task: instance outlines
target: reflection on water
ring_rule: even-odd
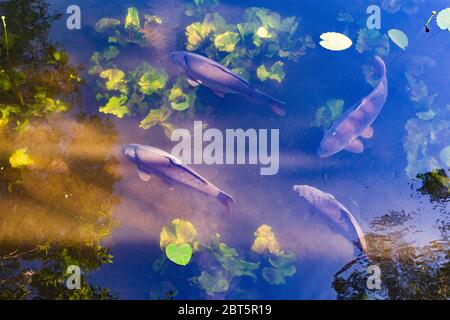
[[[96,22],[105,17],[124,19],[129,5],[120,1],[98,8],[92,1],[80,1],[85,25],[81,31],[65,32],[65,21],[50,12],[64,12],[70,1],[32,1],[2,1],[0,9],[7,19],[11,42],[8,58],[2,46],[1,65],[8,75],[0,80],[0,298],[106,298],[169,299],[178,298],[233,299],[318,299],[448,298],[449,269],[448,171],[440,167],[446,158],[427,159],[446,143],[441,138],[448,130],[447,110],[448,92],[434,78],[449,79],[443,72],[448,64],[438,53],[411,47],[413,55],[431,54],[439,67],[434,76],[417,70],[417,59],[396,56],[395,48],[386,54],[392,93],[375,126],[375,135],[362,155],[343,154],[327,159],[317,159],[316,151],[323,134],[321,127],[332,123],[334,117],[370,91],[372,51],[380,49],[362,32],[360,47],[369,48],[363,55],[354,50],[331,56],[310,42],[323,31],[340,29],[356,36],[364,24],[366,6],[351,8],[338,1],[328,9],[318,8],[314,1],[280,3],[251,1],[248,5],[265,6],[284,17],[295,14],[300,20],[295,37],[285,30],[273,46],[254,48],[267,34],[253,38],[251,27],[233,55],[216,50],[212,33],[203,37],[197,51],[228,63],[239,72],[247,71],[259,88],[286,100],[288,112],[285,118],[276,118],[266,109],[235,97],[218,98],[203,88],[192,90],[179,80],[179,72],[168,59],[169,51],[186,49],[186,27],[196,22],[205,27],[205,14],[217,11],[232,25],[260,15],[265,23],[274,17],[267,11],[251,11],[245,18],[242,2],[224,1],[213,7],[182,6],[178,0],[135,2],[144,24],[144,15],[157,15],[162,21],[138,29],[149,46],[126,42],[130,31],[105,35],[95,31]],[[156,177],[145,184],[137,175],[136,168],[120,156],[120,146],[130,143],[149,144],[168,151],[173,145],[165,136],[171,127],[192,128],[194,118],[222,130],[228,128],[281,128],[280,173],[272,177],[260,177],[258,167],[196,165],[195,170],[237,198],[236,210],[227,216],[217,201],[181,188],[170,189]],[[367,235],[368,257],[355,261],[352,244],[330,229],[292,190],[293,184],[309,184],[334,195],[353,213]],[[197,232],[198,248],[187,267],[176,266],[166,258],[160,244],[161,230],[175,219],[190,221]],[[273,80],[259,81],[256,70],[263,62],[269,70],[279,49],[284,57],[284,73],[272,72]],[[65,289],[65,272],[68,265],[79,265],[83,272],[83,291]],[[382,290],[373,292],[366,288],[368,264],[380,265],[382,273]],[[400,19],[390,15],[385,20],[406,30],[418,22],[408,15]],[[265,250],[254,250],[256,231],[266,230],[264,241],[273,241]],[[126,95],[127,104],[109,104],[109,115],[98,111],[114,96]],[[134,71],[143,61],[165,71],[168,78],[146,66],[137,77]],[[412,180],[403,172],[406,167],[420,170],[417,180]],[[17,167],[12,168],[11,155],[21,149]],[[123,80],[114,72],[101,73],[109,68],[124,72]],[[225,28],[224,22],[215,16],[213,26]],[[173,88],[183,92],[170,101]],[[146,131],[138,126],[148,113],[146,125]],[[158,89],[143,76],[155,79]],[[406,70],[413,75],[403,79]],[[408,143],[402,144],[408,130]],[[153,110],[171,111],[167,115]],[[438,40],[433,47],[443,48]],[[390,46],[383,40],[379,46]],[[292,19],[285,23],[292,28]]]

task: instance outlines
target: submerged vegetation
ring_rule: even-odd
[[[99,108],[100,112],[122,118],[126,116],[133,117],[147,114],[140,122],[140,128],[149,129],[157,125],[161,126],[169,138],[174,127],[170,121],[173,112],[181,112],[194,107],[196,100],[196,89],[189,86],[184,78],[180,77],[171,85],[169,81],[169,76],[166,70],[152,66],[150,63],[144,62],[139,65],[133,70],[123,70],[120,66],[123,62],[120,55],[120,50],[131,50],[134,43],[147,48],[150,44],[145,35],[145,30],[154,28],[163,22],[160,17],[153,15],[145,15],[145,24],[141,23],[140,14],[136,8],[130,7],[123,23],[120,19],[110,18],[101,18],[96,25],[96,31],[102,35],[108,43],[107,47],[101,51],[95,51],[91,58],[92,65],[89,71],[89,75],[95,75],[99,77],[97,83],[99,90],[96,97],[99,102],[104,101],[104,105]]]
[[[0,111],[0,138],[2,142],[0,153],[0,215],[2,223],[0,229],[0,299],[103,299],[113,297],[108,290],[95,287],[87,283],[87,273],[111,262],[112,257],[99,242],[109,234],[113,225],[110,210],[118,198],[112,194],[112,187],[119,177],[114,173],[117,164],[109,151],[117,139],[112,126],[96,117],[88,117],[81,114],[70,121],[61,114],[79,104],[80,68],[70,65],[68,54],[47,39],[51,24],[60,17],[49,12],[49,5],[44,1],[19,0],[0,2],[0,11],[3,15],[3,34],[1,38]],[[80,266],[83,289],[73,291],[66,288],[67,268],[71,265]],[[94,152],[92,146],[102,146]]]
[[[311,36],[298,36],[298,19],[294,17],[283,18],[276,12],[263,8],[252,7],[247,9],[244,14],[244,20],[235,24],[229,24],[226,19],[216,12],[206,14],[203,20],[195,22],[186,27],[186,50],[191,51],[197,51],[214,60],[219,61],[224,65],[248,79],[256,77],[263,81],[270,79],[280,82],[284,81],[285,71],[283,67],[286,61],[296,61],[305,54],[307,49],[316,48]]]
[[[337,273],[333,285],[338,295],[338,299],[404,299],[408,300],[425,299],[447,299],[450,294],[450,280],[449,249],[450,245],[448,235],[450,228],[448,217],[443,217],[440,228],[441,238],[430,242],[423,246],[419,246],[407,239],[410,234],[420,232],[411,222],[415,214],[402,211],[392,211],[376,219],[370,224],[373,232],[367,235],[367,239],[369,246],[368,255],[370,259],[370,264],[378,265],[381,269],[382,281],[382,286],[381,290],[372,291],[367,288],[367,277],[364,266],[358,265],[354,267]]]
[[[291,277],[296,273],[296,254],[282,250],[271,227],[267,225],[260,226],[255,233],[255,240],[250,250],[258,255],[252,254],[248,257],[221,241],[221,236],[217,233],[205,242],[200,242],[197,231],[191,222],[180,219],[175,219],[163,228],[160,235],[160,247],[167,254],[156,259],[153,264],[153,270],[163,275],[168,266],[166,258],[180,266],[194,267],[195,272],[201,273],[186,280],[189,284],[202,290],[208,295],[228,294],[235,282],[244,281],[240,278],[249,278],[255,284],[259,279],[263,279],[270,285],[282,285],[286,283],[286,278]]]
[[[110,213],[121,197],[114,188],[121,178],[113,149],[119,144],[119,137],[111,119],[139,119],[139,128],[148,129],[159,126],[169,138],[180,119],[205,112],[197,96],[199,88],[192,88],[184,76],[174,77],[161,61],[135,62],[131,57],[154,50],[149,33],[165,28],[163,18],[131,7],[119,17],[104,17],[95,24],[97,50],[91,56],[87,77],[82,79],[82,67],[73,65],[67,52],[47,38],[52,24],[62,16],[50,13],[48,2],[41,0],[1,1],[0,64],[0,219],[0,299],[112,299],[115,295],[107,289],[94,286],[88,280],[88,273],[114,261],[113,257],[102,242],[116,225]],[[267,290],[285,285],[297,275],[299,258],[280,243],[272,227],[265,224],[256,229],[253,241],[243,246],[233,246],[217,233],[207,239],[189,220],[175,219],[163,227],[159,235],[160,256],[152,263],[163,293],[155,289],[153,297],[171,299],[178,294],[171,282],[177,280],[202,294],[216,298],[241,296],[248,298],[256,295],[235,288],[252,286]],[[257,7],[247,8],[240,16],[228,17],[220,9],[218,0],[192,0],[185,6],[182,24],[178,29],[179,46],[206,56],[223,64],[249,81],[279,86],[289,79],[290,67],[316,45],[312,37],[302,33],[299,17],[284,17],[272,10]],[[339,299],[391,298],[396,299],[449,299],[448,214],[440,217],[436,225],[442,237],[421,247],[409,239],[417,228],[408,224],[414,214],[393,211],[374,220],[368,237],[370,261],[381,266],[384,287],[377,296],[367,290],[365,269],[337,274],[333,286]],[[429,57],[415,57],[410,60],[404,79],[409,100],[414,107],[413,117],[406,122],[403,146],[407,162],[406,175],[421,182],[418,192],[430,198],[434,206],[445,209],[450,197],[450,144],[450,105],[441,102],[423,76],[437,63]],[[362,55],[391,57],[393,52],[409,49],[412,45],[403,31],[391,28],[388,32],[366,29],[349,14],[340,12],[337,20],[346,27],[343,33],[325,33],[320,44],[331,50],[346,50],[355,42],[355,50]],[[333,96],[321,98],[310,122],[311,126],[327,129],[345,112],[346,102]],[[76,108],[81,106],[80,88],[85,83],[93,85],[99,113],[89,116]],[[382,0],[382,8],[392,14],[416,12],[423,1]],[[66,286],[67,270],[70,265],[81,266],[82,290],[68,290]],[[441,30],[450,30],[449,8],[437,14],[436,23]],[[363,72],[368,83],[374,87],[378,81],[374,67],[364,65]]]

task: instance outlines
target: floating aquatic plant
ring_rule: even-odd
[[[140,22],[139,13],[136,7],[131,7],[129,9],[128,7],[128,12],[126,17],[125,20],[125,29],[133,29],[136,31],[140,29]]]
[[[12,168],[20,168],[34,165],[34,161],[29,155],[26,148],[22,148],[15,151],[14,152],[9,159],[10,164]]]
[[[351,47],[352,45],[352,40],[345,35],[340,33],[334,32],[327,32],[320,35],[321,40],[320,45],[326,49],[333,51],[342,51],[347,49]]]
[[[266,225],[262,225],[256,230],[255,235],[255,239],[253,244],[251,248],[255,253],[261,254],[267,251],[268,252],[275,255],[282,255],[283,253],[277,240],[275,235],[270,226]]]
[[[123,93],[126,94],[128,93],[128,89],[125,80],[125,73],[122,71],[118,69],[113,68],[111,69],[107,69],[102,71],[99,76],[102,78],[107,80],[105,86],[106,84],[106,89],[112,91],[118,91]]]
[[[187,4],[186,7],[185,11],[185,15],[190,16],[195,16],[199,17],[200,16],[204,13],[213,9],[219,4],[219,0],[193,0],[192,3]]]
[[[237,44],[240,40],[240,38],[239,34],[235,32],[228,31],[223,33],[216,36],[214,40],[215,47],[220,51],[227,52],[233,52],[235,49]]]
[[[140,77],[138,82],[139,90],[142,93],[146,95],[151,95],[155,93],[160,91],[165,88],[168,80],[168,75],[165,70],[152,67],[152,66],[144,62],[139,68],[137,73]]]
[[[390,50],[389,40],[387,36],[380,33],[378,30],[364,28],[358,31],[358,38],[356,46],[356,50],[361,53],[368,52],[372,52],[380,56],[387,56]]]
[[[437,14],[436,18],[436,22],[440,29],[444,30],[448,30],[450,33],[450,8],[445,8],[447,9],[442,10]]]
[[[119,19],[109,18],[101,18],[95,25],[95,30],[99,33],[103,33],[111,29],[115,29],[116,27],[120,26],[121,22]]]
[[[149,129],[155,126],[161,126],[169,138],[174,128],[169,119],[174,111],[185,111],[196,104],[196,89],[189,86],[185,80],[178,79],[170,88],[169,76],[165,69],[155,67],[149,63],[143,62],[133,70],[125,70],[117,65],[120,57],[120,45],[124,46],[135,43],[144,36],[145,29],[162,23],[161,17],[153,15],[144,15],[145,22],[143,27],[137,8],[129,8],[124,25],[120,21],[110,18],[104,18],[98,21],[96,30],[107,35],[110,45],[101,51],[96,51],[91,57],[92,66],[89,70],[89,75],[96,75],[105,81],[98,81],[100,91],[96,95],[96,100],[105,104],[99,108],[101,112],[114,115],[119,118],[126,116],[134,117],[140,114],[147,114],[140,122],[140,128]],[[220,24],[218,15],[211,15],[211,22],[204,22],[208,26],[214,23]],[[129,33],[126,37],[121,31],[125,30]],[[147,44],[141,41],[141,45],[146,46]],[[218,30],[216,27],[210,29]],[[224,41],[225,49],[227,45]]]
[[[237,251],[233,248],[228,247],[226,244],[220,241],[220,236],[216,234],[214,238],[206,245],[201,248],[215,258],[216,262],[220,265],[220,269],[215,272],[215,275],[212,275],[206,271],[204,271],[197,277],[189,278],[190,283],[198,286],[204,290],[210,295],[219,292],[226,292],[229,288],[229,283],[235,278],[244,276],[251,277],[255,282],[257,278],[255,271],[259,269],[259,264],[242,259]]]
[[[145,47],[149,45],[144,33],[145,28],[149,27],[154,24],[159,24],[162,22],[160,16],[144,15],[145,23],[142,25],[139,12],[136,7],[129,7],[123,23],[120,19],[106,17],[101,19],[96,23],[95,28],[97,32],[108,36],[108,42],[111,44],[118,44],[123,45],[132,44],[136,44],[142,47]]]
[[[153,127],[158,125],[162,127],[167,137],[171,137],[174,127],[167,121],[171,114],[171,111],[166,108],[162,107],[158,109],[151,109],[148,113],[146,117],[140,122],[140,128],[145,129],[149,129]]]
[[[404,50],[405,50],[408,45],[408,38],[406,34],[402,31],[398,29],[391,29],[388,31],[388,35],[391,40],[399,47]]]
[[[182,111],[194,106],[196,99],[196,89],[192,89],[184,77],[180,77],[173,86],[170,90],[169,94],[168,99],[173,110]]]
[[[407,0],[409,1],[401,0],[383,0],[381,4],[382,8],[386,11],[392,14],[402,11],[407,14],[416,14],[418,10],[418,6],[423,3],[424,3],[425,0]]]
[[[121,95],[119,96],[114,96],[110,97],[106,105],[99,108],[99,111],[106,114],[110,114],[114,115],[118,118],[122,118],[126,115],[130,114],[130,110],[128,108],[126,104],[127,100],[127,96],[125,95]]]
[[[242,72],[248,79],[255,73],[261,80],[273,79],[282,83],[284,76],[283,63],[287,60],[295,60],[304,55],[307,49],[314,48],[315,44],[310,36],[301,37],[297,36],[298,21],[296,17],[283,18],[276,12],[263,8],[253,7],[246,10],[244,20],[236,24],[230,24],[221,16],[217,13],[207,13],[202,21],[195,22],[186,27],[186,50],[191,51],[196,51],[214,60],[220,61],[224,65],[238,72]],[[253,63],[258,57],[262,59],[262,65],[257,66]],[[274,69],[266,68],[270,61]]]
[[[170,243],[170,244],[166,246],[165,251],[167,258],[176,264],[180,265],[181,266],[186,266],[190,261],[191,260],[193,251],[191,246],[187,243],[184,243],[179,245],[172,243]]]
[[[404,143],[404,148],[407,154],[408,165],[406,171],[410,177],[414,177],[418,174],[448,167],[446,161],[442,160],[441,155],[442,150],[447,147],[448,138],[450,135],[450,121],[448,117],[450,114],[450,104],[443,110],[435,109],[436,116],[429,120],[423,120],[416,118],[411,119],[407,121],[406,128],[407,134]]]
[[[257,70],[257,74],[258,78],[262,81],[266,81],[268,79],[274,80],[280,83],[284,80],[285,76],[285,72],[283,68],[284,64],[282,61],[276,61],[268,70],[265,65],[261,65]]]
[[[275,285],[285,284],[286,278],[293,276],[296,272],[296,268],[294,265],[296,258],[295,254],[289,253],[284,254],[269,258],[269,262],[272,267],[267,267],[262,270],[262,274],[264,279],[270,284]]]
[[[315,119],[313,123],[314,126],[319,127],[326,129],[330,127],[339,117],[343,113],[344,101],[339,99],[331,99],[326,102],[326,105],[321,107],[317,109],[315,115]]]
[[[230,286],[230,283],[226,276],[222,272],[218,272],[214,275],[212,275],[206,271],[202,271],[199,277],[191,278],[188,281],[192,284],[198,285],[201,288],[206,291],[208,295],[213,295],[217,293],[220,293],[228,291]]]
[[[189,244],[192,248],[194,252],[198,250],[199,244],[197,237],[197,231],[191,222],[186,220],[180,219],[174,219],[168,224],[163,228],[160,234],[160,246],[163,250],[170,244],[180,245],[183,244]]]

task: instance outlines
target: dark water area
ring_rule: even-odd
[[[327,299],[346,298],[369,299],[448,298],[448,277],[449,179],[443,177],[443,196],[436,200],[431,193],[417,191],[424,183],[415,176],[442,169],[442,177],[449,173],[448,165],[434,148],[449,146],[450,120],[450,62],[449,58],[450,33],[434,24],[430,34],[423,33],[423,26],[432,11],[448,8],[448,1],[404,1],[418,10],[414,13],[401,7],[393,13],[386,10],[389,1],[225,1],[195,16],[187,16],[184,11],[189,1],[80,1],[75,4],[81,8],[82,30],[66,30],[66,15],[50,24],[49,41],[56,43],[67,53],[71,64],[82,66],[78,98],[72,109],[31,127],[42,134],[37,136],[30,129],[1,147],[2,172],[16,143],[27,147],[30,154],[36,153],[37,172],[26,168],[19,188],[30,188],[4,203],[2,209],[28,212],[38,205],[43,214],[25,221],[30,237],[17,232],[17,223],[4,224],[7,236],[0,239],[9,246],[1,252],[11,252],[15,244],[41,242],[47,238],[45,224],[52,225],[51,237],[58,247],[83,247],[92,242],[108,250],[113,263],[85,263],[87,284],[107,289],[118,299],[210,299]],[[161,16],[162,23],[157,32],[147,35],[154,46],[122,45],[114,63],[122,70],[133,70],[144,61],[167,72],[172,84],[181,73],[168,56],[173,51],[186,50],[185,28],[193,22],[202,21],[205,13],[217,11],[230,25],[242,22],[246,9],[254,6],[266,8],[279,13],[283,18],[293,16],[299,18],[298,35],[311,37],[316,45],[295,61],[287,59],[284,65],[285,77],[283,82],[250,80],[260,89],[286,102],[286,116],[278,117],[262,105],[232,94],[219,98],[206,88],[198,88],[197,99],[203,107],[175,115],[174,126],[192,131],[195,119],[223,132],[227,129],[280,129],[280,169],[275,176],[262,176],[258,165],[192,165],[201,175],[235,197],[237,204],[228,216],[217,201],[183,188],[170,191],[165,183],[155,178],[145,183],[138,178],[135,167],[121,155],[122,146],[132,143],[155,146],[169,152],[174,145],[158,125],[146,131],[138,126],[146,112],[120,118],[99,112],[99,107],[105,103],[96,100],[101,79],[88,71],[92,66],[91,55],[110,46],[107,39],[96,31],[95,25],[102,17],[114,17],[123,20],[129,7],[137,7],[142,21],[145,14]],[[318,109],[332,99],[343,100],[345,111],[374,89],[366,79],[363,68],[373,66],[374,44],[365,52],[357,51],[358,31],[365,28],[367,17],[366,9],[371,4],[383,5],[381,36],[393,28],[403,30],[409,36],[409,45],[405,52],[386,37],[390,50],[383,58],[387,66],[389,93],[387,101],[373,125],[374,137],[364,140],[365,151],[359,155],[344,151],[327,158],[317,157],[317,150],[324,133],[324,127],[314,125]],[[293,191],[293,185],[310,185],[331,194],[351,212],[367,236],[370,264],[380,264],[384,289],[378,292],[364,289],[367,276],[365,266],[356,264],[354,273],[346,279],[346,290],[337,289],[336,274],[344,265],[356,258],[355,248],[345,237],[333,231],[315,211]],[[192,223],[204,248],[194,252],[191,262],[185,267],[170,263],[160,245],[161,230],[174,219],[183,219]],[[296,270],[280,283],[272,284],[263,276],[263,268],[271,268],[270,255],[257,253],[252,250],[256,230],[263,225],[270,226],[282,250],[295,255],[291,264]],[[252,276],[235,276],[216,259],[217,249],[209,240],[219,233],[221,242],[236,250],[238,259],[260,264]],[[321,33],[330,31],[345,33],[353,42],[353,46],[344,52],[329,51],[319,45]],[[193,280],[205,271],[227,281],[227,287],[210,292]],[[428,128],[423,135],[407,128],[407,123],[431,108],[439,120],[417,120],[419,129]],[[414,81],[408,81],[407,69],[419,65],[418,58],[427,57],[435,62],[421,73],[414,73]],[[408,141],[430,146],[423,163],[407,153],[413,148]],[[65,13],[72,1],[50,1],[50,11]],[[43,257],[26,258],[17,270],[0,274],[5,278],[27,269],[30,263]],[[439,279],[420,272],[420,262],[438,269]],[[101,225],[108,230],[104,233],[97,228],[95,212],[101,212],[108,222]],[[0,196],[13,197],[7,190],[11,177],[4,174]],[[277,60],[261,55],[252,61],[255,66]],[[442,285],[439,295],[426,286],[434,281]],[[352,16],[351,23],[336,20],[341,12]],[[80,249],[73,263],[82,262],[87,253]],[[403,288],[410,283],[417,285],[416,295]],[[54,183],[46,189],[39,183],[43,178]],[[61,194],[72,203],[62,205]],[[61,209],[73,213],[71,217],[61,214]],[[419,251],[423,256],[419,262],[414,260]],[[60,163],[48,161],[49,154]],[[435,94],[432,103],[424,103]],[[232,260],[233,266],[243,262]],[[24,202],[23,210],[16,204]]]

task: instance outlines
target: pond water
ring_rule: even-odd
[[[202,299],[286,299],[449,298],[449,211],[450,183],[448,178],[450,157],[444,150],[450,143],[450,59],[450,33],[431,21],[429,34],[423,28],[432,11],[446,9],[448,1],[338,1],[226,1],[205,1],[205,5],[196,7],[193,1],[172,0],[140,1],[76,1],[81,10],[81,30],[67,30],[66,9],[73,1],[21,1],[14,9],[14,1],[1,1],[1,15],[5,15],[12,41],[9,60],[2,45],[2,69],[22,71],[27,80],[18,82],[19,90],[27,100],[1,127],[0,162],[0,298],[37,298]],[[288,37],[274,27],[277,57],[268,46],[255,47],[250,36],[236,45],[235,67],[247,68],[252,84],[285,102],[286,116],[280,117],[259,103],[230,94],[221,99],[205,87],[195,88],[196,101],[185,111],[172,110],[163,90],[145,94],[131,81],[142,74],[132,72],[144,62],[167,73],[166,90],[183,74],[170,58],[171,51],[186,50],[186,27],[218,12],[229,26],[213,22],[213,27],[235,30],[237,24],[247,23],[252,16],[247,10],[252,7],[267,8],[261,20],[271,26],[272,11],[284,18],[296,16],[299,28]],[[262,176],[258,165],[191,165],[198,172],[237,200],[233,211],[228,215],[217,201],[180,186],[171,191],[160,178],[144,182],[136,174],[136,167],[121,154],[122,146],[132,143],[154,146],[169,152],[175,144],[166,135],[172,128],[185,128],[192,132],[195,120],[217,129],[280,129],[280,169],[276,175]],[[387,102],[373,124],[374,136],[364,141],[365,151],[359,154],[344,151],[323,159],[316,154],[326,126],[333,123],[332,111],[342,112],[370,93],[377,82],[371,74],[375,54],[386,61],[389,87]],[[368,242],[368,261],[352,264],[350,272],[337,276],[342,267],[356,258],[354,247],[344,236],[334,231],[292,188],[302,183],[332,194],[359,222]],[[195,228],[199,244],[187,266],[181,267],[169,261],[160,245],[162,229],[176,219],[187,221]],[[282,254],[252,251],[256,230],[263,225],[270,226]],[[331,31],[345,33],[354,44],[346,51],[328,51],[319,45],[321,33]],[[65,288],[65,271],[68,265],[80,265],[85,291],[76,293]],[[280,81],[258,79],[256,69],[263,64],[268,67],[282,60],[284,75]],[[381,266],[382,289],[366,289],[366,263]],[[374,3],[381,6],[381,30],[366,30],[367,8]],[[207,37],[194,51],[220,60],[229,55],[214,48],[214,42]],[[144,130],[141,123],[151,108],[170,111],[167,119],[155,121],[156,125]],[[403,30],[409,37],[409,46],[403,51],[385,35],[392,28]],[[137,8],[141,29],[122,27],[129,8]],[[127,96],[122,108],[114,106],[111,115],[98,110],[113,96]],[[104,17],[119,19],[117,32],[100,30],[98,21]],[[20,148],[30,158],[14,169],[10,156]],[[1,112],[14,100],[14,88],[0,98]],[[46,94],[34,113],[31,101],[44,87]],[[102,73],[109,68],[122,72],[125,80]],[[49,15],[36,19],[35,5],[46,9]],[[59,19],[50,19],[53,12],[64,13]],[[251,58],[241,52],[246,49],[254,50]],[[116,90],[104,87],[107,79]],[[234,250],[231,254],[219,242]],[[285,257],[285,264],[274,262]]]

